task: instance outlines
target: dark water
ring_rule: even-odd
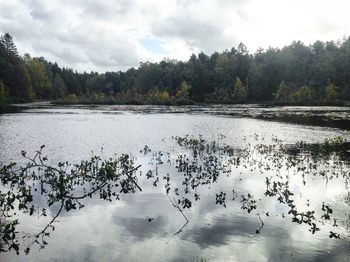
[[[306,226],[293,223],[287,218],[283,218],[286,208],[275,199],[263,197],[266,189],[265,175],[239,166],[229,175],[220,176],[217,182],[200,188],[201,199],[184,211],[189,222],[181,232],[172,237],[185,223],[184,218],[168,199],[163,186],[154,187],[150,181],[140,178],[140,184],[144,191],[120,197],[120,201],[109,203],[96,199],[87,202],[86,207],[78,211],[62,213],[47,246],[43,249],[33,246],[29,255],[9,253],[0,253],[0,261],[199,261],[201,257],[211,261],[343,261],[350,255],[350,233],[348,229],[350,207],[345,200],[349,193],[343,178],[327,181],[317,176],[306,177],[305,186],[300,176],[290,177],[290,188],[296,193],[295,200],[300,206],[310,205],[318,209],[322,202],[330,203],[340,220],[337,230],[341,235],[341,239],[329,238],[329,229],[334,230],[328,221],[317,234],[311,234]],[[287,145],[301,141],[316,143],[340,135],[349,139],[349,108],[341,107],[318,108],[290,107],[277,108],[243,107],[161,107],[99,106],[94,108],[78,107],[54,107],[41,105],[27,108],[20,113],[0,115],[0,164],[21,160],[21,149],[31,153],[44,144],[50,163],[66,160],[76,162],[91,156],[92,152],[107,157],[123,153],[132,153],[145,171],[149,168],[149,158],[139,152],[146,144],[152,149],[177,154],[186,149],[174,148],[174,142],[170,137],[190,135],[196,137],[200,135],[209,141],[218,139],[222,135],[224,142],[237,148],[244,148],[248,144],[273,144],[277,137]],[[215,203],[215,194],[222,191],[230,193],[233,187],[238,194],[251,194],[260,199],[258,208],[249,213],[241,209],[240,201],[228,201],[226,208]],[[50,220],[24,215],[20,218],[22,232],[38,232]],[[183,182],[173,168],[164,165],[159,167],[159,174],[169,173],[175,184]],[[261,225],[258,213],[265,223],[260,233],[255,234]],[[55,207],[51,207],[51,214],[55,214]]]

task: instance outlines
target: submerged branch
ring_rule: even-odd
[[[260,214],[258,212],[257,215],[261,223],[261,227],[260,225],[259,229],[256,230],[256,233],[259,234],[261,230],[264,226],[264,223],[262,219],[261,218]]]
[[[175,204],[175,199],[173,202],[171,199],[168,194],[166,194],[170,202],[173,206],[174,207],[179,210],[179,211],[185,219],[186,221],[180,229],[174,233],[173,234],[170,238],[166,243],[166,244],[170,243],[171,240],[177,235],[186,227],[189,222],[188,218],[185,215],[182,210],[179,206],[180,205]]]

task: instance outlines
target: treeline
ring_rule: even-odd
[[[230,103],[275,101],[280,102],[301,102],[350,100],[350,37],[337,42],[331,41],[326,43],[318,41],[308,47],[299,41],[282,48],[270,48],[266,50],[260,49],[251,55],[243,44],[221,53],[217,52],[209,56],[203,53],[192,55],[187,62],[165,59],[159,63],[141,62],[138,69],[132,68],[124,72],[108,72],[101,74],[95,72],[85,73],[79,73],[68,68],[63,68],[42,58],[33,58],[26,54],[22,57],[18,53],[12,38],[8,33],[0,37],[0,102],[9,101],[16,101],[20,102],[43,99],[58,100],[62,102],[77,103],[98,103],[169,104],[208,103]]]

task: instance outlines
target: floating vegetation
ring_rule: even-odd
[[[202,137],[172,137],[172,139],[178,150],[168,152],[154,151],[148,146],[144,146],[140,153],[144,157],[149,157],[149,169],[144,174],[139,170],[141,166],[136,164],[137,160],[126,154],[113,159],[104,160],[97,155],[76,165],[61,161],[57,166],[47,165],[47,158],[43,153],[44,145],[39,149],[31,159],[23,150],[22,155],[29,162],[23,166],[19,166],[15,163],[3,166],[0,170],[1,187],[0,196],[0,250],[4,252],[14,250],[18,255],[21,249],[28,255],[31,245],[36,244],[43,248],[47,245],[49,236],[55,229],[56,218],[64,211],[69,212],[83,208],[88,202],[82,200],[96,196],[107,201],[119,200],[124,194],[133,193],[143,190],[138,183],[142,176],[155,187],[162,186],[170,204],[180,212],[184,219],[184,225],[170,237],[169,241],[182,232],[190,221],[186,215],[187,210],[192,208],[196,201],[200,201],[203,194],[210,194],[214,196],[213,203],[227,208],[230,202],[238,204],[242,212],[249,214],[256,214],[261,226],[254,233],[261,233],[273,211],[260,209],[262,199],[270,199],[283,206],[285,211],[280,215],[299,225],[305,225],[312,234],[316,234],[323,226],[332,227],[329,233],[329,238],[341,238],[341,230],[337,221],[340,221],[330,203],[322,202],[311,207],[309,199],[304,207],[296,200],[297,194],[291,186],[291,178],[300,177],[304,186],[308,177],[319,177],[327,183],[332,179],[343,178],[347,190],[349,179],[349,159],[348,155],[349,143],[340,136],[320,144],[311,144],[302,142],[292,145],[286,145],[276,138],[272,144],[247,144],[245,148],[236,148],[224,143],[225,138],[221,136],[215,141],[207,141]],[[214,187],[221,178],[242,180],[249,172],[261,176],[266,186],[263,195],[256,195],[251,192],[242,191],[234,185],[228,190],[229,186],[219,191]],[[17,213],[22,212],[31,216],[35,214],[44,217],[48,216],[47,208],[55,205],[57,212],[53,214],[49,212],[52,218],[40,232],[33,234],[27,234],[19,240],[17,227],[20,223]],[[39,204],[33,199],[39,194],[47,203]],[[166,167],[169,172],[163,173],[162,167]],[[242,174],[242,170],[248,171]]]

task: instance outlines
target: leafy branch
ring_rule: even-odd
[[[0,182],[4,186],[0,191],[0,251],[5,251],[13,249],[19,254],[19,243],[16,237],[18,221],[13,219],[19,211],[26,213],[32,216],[35,210],[41,210],[41,215],[46,216],[46,208],[39,206],[34,200],[34,195],[39,194],[43,196],[46,201],[46,207],[59,204],[59,209],[46,226],[38,233],[33,236],[34,240],[25,248],[25,253],[29,253],[30,247],[33,243],[38,243],[42,248],[47,244],[44,238],[50,236],[50,230],[54,230],[53,224],[62,211],[68,212],[71,210],[80,209],[84,207],[82,200],[93,195],[98,194],[101,199],[109,201],[113,199],[119,199],[119,194],[133,193],[137,190],[142,191],[141,187],[137,183],[136,172],[142,165],[135,166],[132,158],[128,155],[124,154],[115,159],[102,160],[99,156],[93,156],[88,160],[82,161],[78,164],[71,164],[67,161],[58,163],[56,167],[47,164],[48,158],[42,154],[45,146],[43,144],[31,159],[24,150],[21,152],[22,156],[29,161],[25,166],[19,166],[15,163],[4,166],[0,169]]]

